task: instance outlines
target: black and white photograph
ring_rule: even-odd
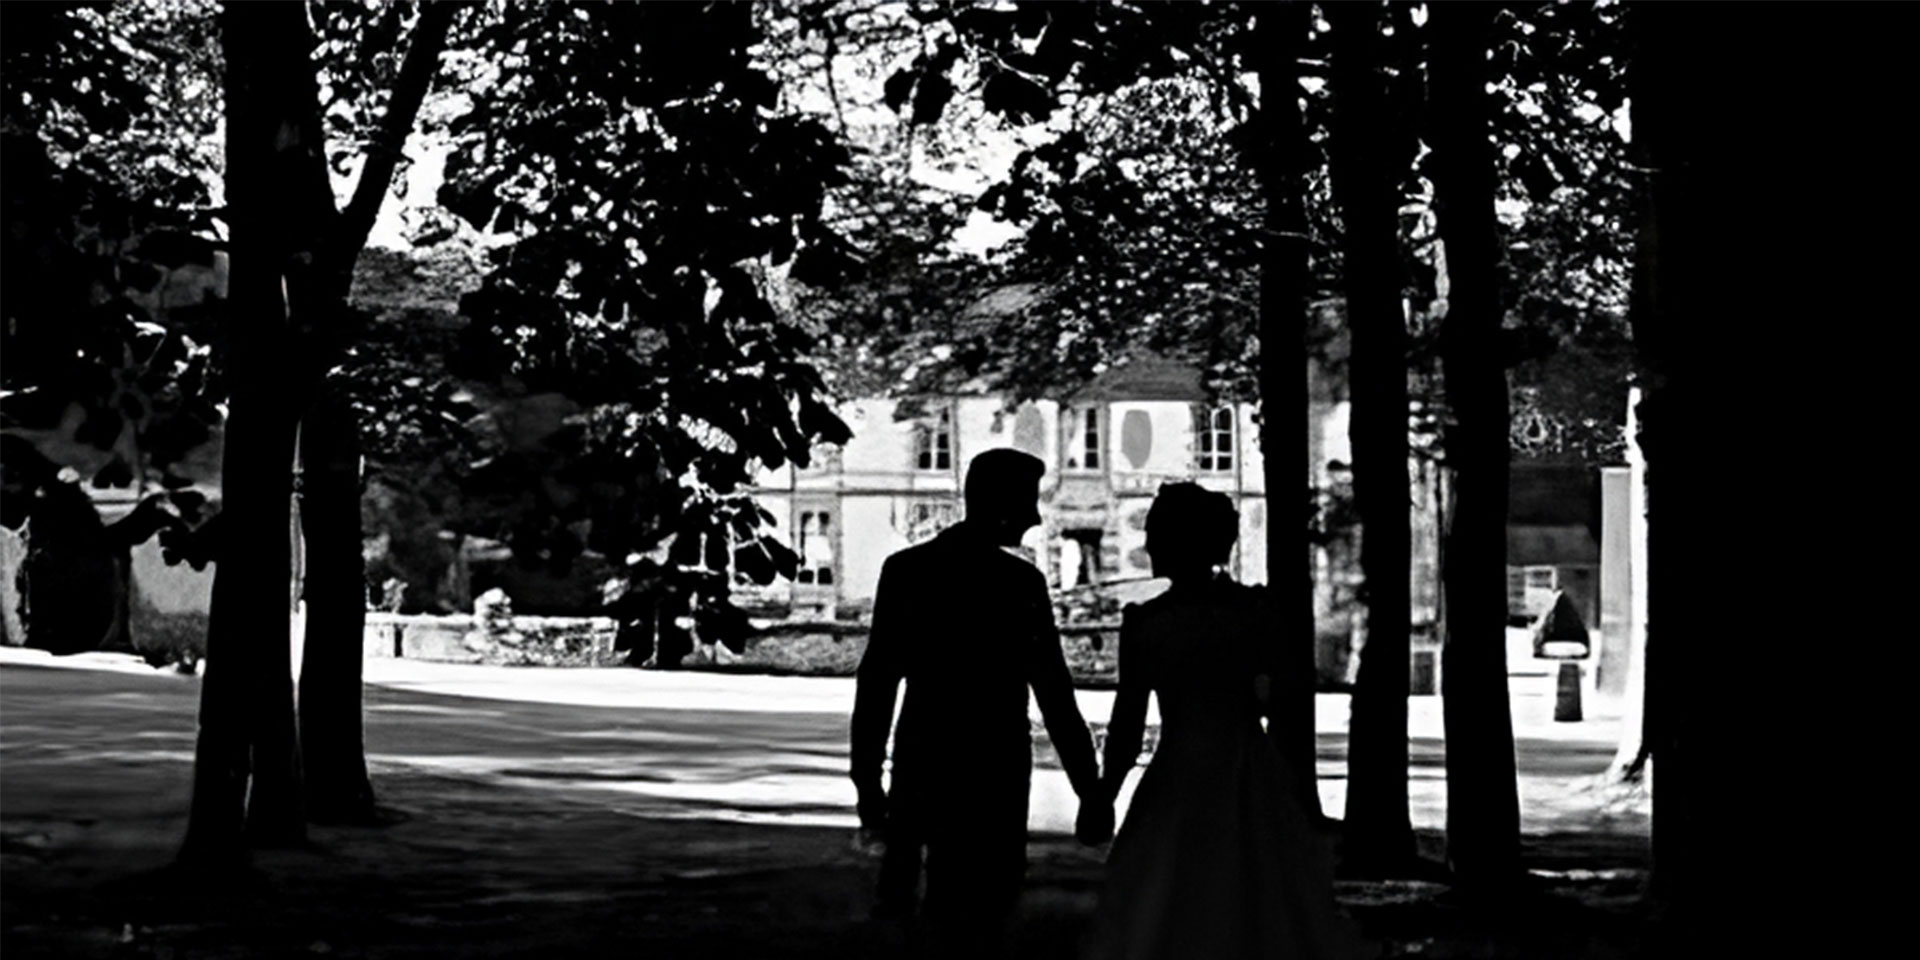
[[[1889,956],[1854,932],[1883,915],[1810,897],[1895,882],[1788,858],[1862,852],[1900,867],[1913,813],[1878,821],[1814,806],[1908,794],[1849,782],[1897,763],[1893,721],[1842,721],[1809,698],[1893,668],[1913,630],[1866,627],[1866,609],[1905,609],[1895,562],[1838,535],[1910,543],[1911,508],[1881,508],[1863,491],[1912,443],[1906,373],[1880,377],[1915,309],[1868,303],[1869,282],[1909,275],[1911,173],[1874,180],[1913,119],[1909,4],[1306,0],[5,0],[1,5],[0,955],[111,960],[622,958],[1156,960],[1528,959]],[[1880,750],[1864,767],[1829,751],[1842,740]]]

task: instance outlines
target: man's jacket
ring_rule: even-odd
[[[859,670],[852,722],[852,776],[857,784],[879,784],[899,683],[906,684],[893,750],[896,805],[903,772],[930,791],[914,793],[940,803],[946,785],[965,790],[1026,790],[1033,760],[1027,693],[1031,688],[1058,756],[1077,792],[1095,782],[1097,771],[1091,737],[1075,701],[1071,676],[1064,659],[1044,577],[1033,565],[1003,550],[964,521],[925,543],[895,553],[883,565],[868,644]]]

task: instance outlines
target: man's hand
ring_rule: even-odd
[[[862,830],[877,835],[884,830],[887,817],[888,798],[880,782],[875,780],[855,783],[858,793],[857,810]]]
[[[884,857],[886,848],[884,837],[880,831],[873,831],[862,828],[855,831],[851,844],[853,851],[862,856],[872,859],[879,859]]]
[[[1114,835],[1116,815],[1114,803],[1108,799],[1094,797],[1081,800],[1076,821],[1076,838],[1085,845],[1096,846],[1108,842]]]

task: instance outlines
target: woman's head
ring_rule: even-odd
[[[1177,578],[1210,572],[1214,567],[1225,563],[1237,538],[1239,518],[1229,498],[1190,482],[1178,482],[1162,486],[1147,515],[1147,549],[1153,562],[1155,575]]]

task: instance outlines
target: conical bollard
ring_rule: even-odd
[[[1554,716],[1555,722],[1578,722],[1583,720],[1580,675],[1580,665],[1576,662],[1564,661],[1559,664],[1558,680]]]

